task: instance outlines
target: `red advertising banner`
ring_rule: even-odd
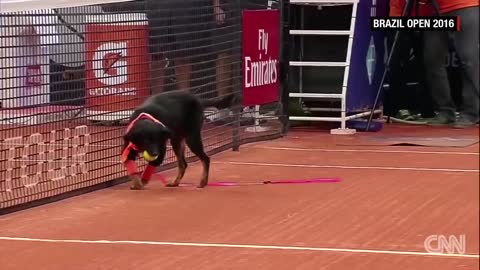
[[[108,112],[132,110],[144,100],[149,95],[148,34],[147,24],[140,23],[128,25],[120,23],[106,23],[99,22],[87,24],[85,37],[86,49],[86,104],[89,111]]]
[[[247,10],[243,12],[243,53],[242,57],[243,85],[243,106],[261,105],[274,102],[279,100],[280,79],[279,68],[280,28],[280,15],[278,10]]]

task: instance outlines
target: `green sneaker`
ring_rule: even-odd
[[[424,118],[422,118],[421,114],[415,114],[411,112],[408,110],[399,110],[395,116],[396,117],[391,116],[390,119],[393,122],[403,123],[406,124],[423,125],[427,124]]]
[[[412,118],[414,118],[411,114],[409,110],[399,110],[395,116],[395,118],[402,120],[408,121],[415,120]]]
[[[427,124],[431,126],[445,126],[453,124],[455,121],[454,119],[447,117],[443,114],[438,114],[434,117],[429,119],[427,119]]]
[[[454,128],[463,129],[475,126],[477,122],[475,121],[473,121],[464,116],[460,116],[455,122],[454,124]]]

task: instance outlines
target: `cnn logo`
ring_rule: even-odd
[[[466,236],[461,234],[458,238],[454,235],[447,236],[443,235],[430,235],[425,239],[424,244],[425,250],[430,253],[441,253],[456,254],[454,253],[461,254],[466,254]]]

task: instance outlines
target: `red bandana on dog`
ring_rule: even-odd
[[[165,126],[162,122],[155,118],[151,115],[147,113],[142,113],[132,121],[131,122],[128,126],[126,130],[126,134],[129,132],[137,121],[143,119],[148,119],[152,121],[165,127]],[[139,150],[137,146],[136,146],[131,142],[130,141],[128,145],[123,151],[121,156],[121,160],[123,163],[127,162],[129,153],[130,153],[130,150]]]
[[[138,147],[131,142],[129,143],[122,153],[121,158],[122,162],[124,163],[127,170],[130,175],[135,175],[138,173],[136,165],[134,161],[127,159],[131,149],[138,151]],[[165,127],[165,125],[151,115],[147,113],[142,113],[132,121],[128,126],[125,133],[128,133],[136,122],[141,119],[148,119],[152,121]],[[148,182],[155,170],[155,166],[148,165],[142,175],[142,181]],[[166,180],[162,177],[159,179],[166,184]]]

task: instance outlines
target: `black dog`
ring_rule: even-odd
[[[162,164],[166,153],[167,142],[169,139],[177,159],[179,172],[175,180],[166,185],[170,187],[178,187],[185,173],[187,166],[185,158],[185,143],[199,159],[203,166],[203,173],[198,188],[204,188],[208,183],[210,160],[204,150],[201,133],[204,120],[204,108],[209,106],[223,104],[232,101],[226,98],[207,100],[201,100],[191,93],[183,91],[172,91],[149,97],[143,104],[134,111],[130,118],[130,124],[124,137],[124,146],[122,150],[122,159],[131,177],[133,185],[130,189],[142,189],[148,182],[156,167]],[[158,156],[155,160],[149,162],[140,179],[134,161],[138,153],[146,150],[150,156]]]

